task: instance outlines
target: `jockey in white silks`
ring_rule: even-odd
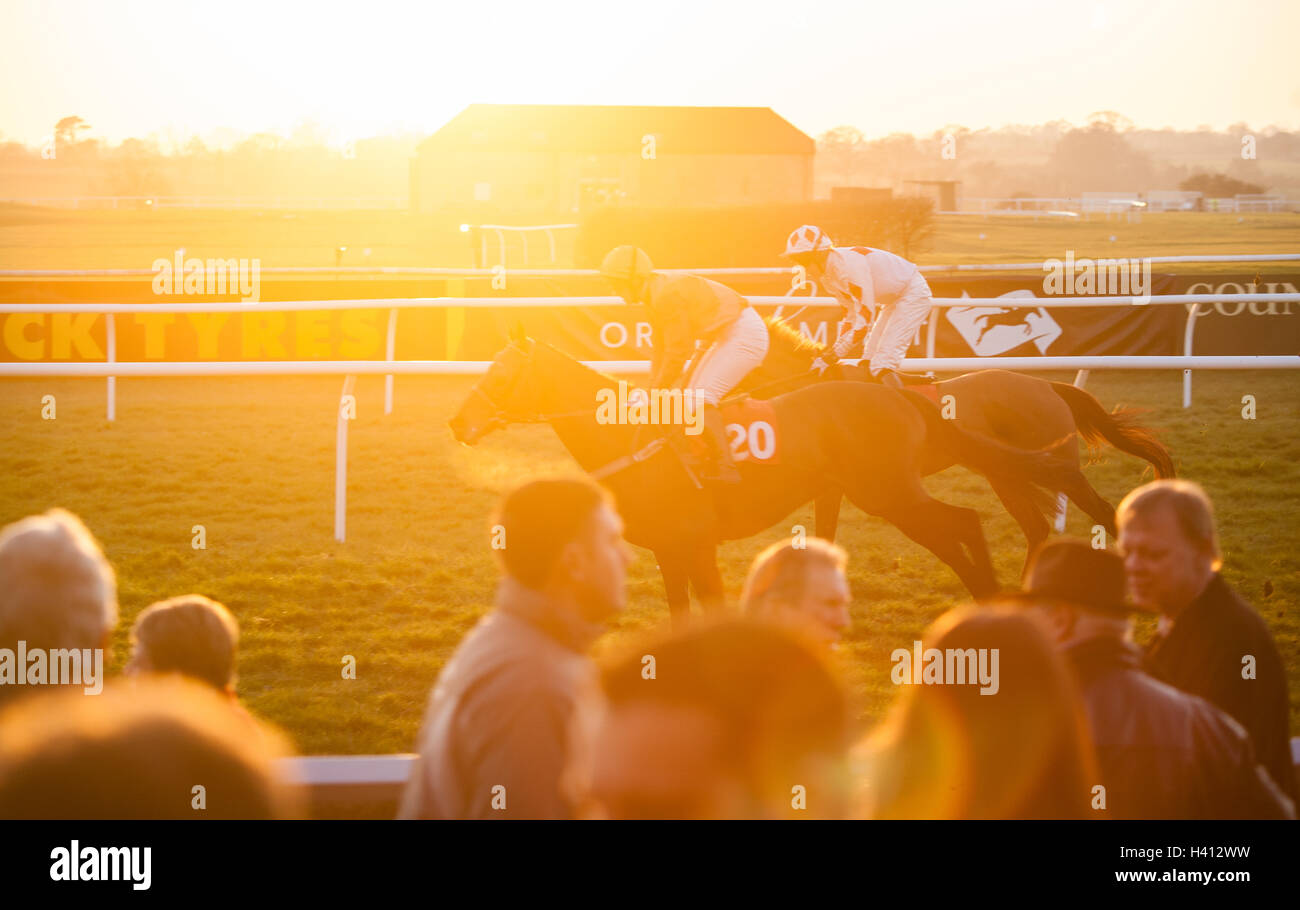
[[[887,251],[869,247],[835,248],[830,238],[817,226],[803,225],[790,234],[784,256],[803,266],[811,277],[838,300],[846,313],[837,325],[837,336],[832,348],[837,359],[852,356],[856,345],[865,337],[860,357],[868,362],[871,375],[890,387],[901,388],[902,382],[897,373],[904,355],[918,329],[926,320],[932,306],[932,292],[915,263]]]
[[[732,483],[739,480],[718,406],[725,395],[761,364],[768,351],[769,337],[766,323],[744,297],[725,285],[695,275],[656,273],[647,254],[633,246],[618,246],[607,255],[599,270],[626,302],[646,304],[654,333],[649,389],[678,388],[694,390],[696,406],[703,407],[704,436],[710,450],[708,479]]]

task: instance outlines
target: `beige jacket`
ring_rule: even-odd
[[[498,589],[495,608],[466,636],[444,668],[431,695],[419,737],[419,757],[401,801],[398,818],[478,819],[499,818],[549,819],[570,817],[571,809],[559,786],[566,760],[569,726],[579,689],[589,681],[594,666],[584,652],[601,630],[554,609],[542,595],[506,578]]]

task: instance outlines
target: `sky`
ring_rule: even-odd
[[[974,129],[1060,120],[1082,125],[1092,111],[1117,110],[1143,128],[1224,128],[1234,123],[1300,129],[1300,2],[1290,0],[1109,0],[1067,3],[1054,0],[908,0],[898,3],[698,0],[571,1],[567,0],[368,0],[364,2],[127,0],[3,0],[0,9],[0,139],[40,144],[63,116],[78,115],[109,142],[157,134],[166,144],[225,128],[247,134],[268,130],[286,134],[302,121],[316,121],[336,143],[397,132],[431,133],[469,103],[768,105],[811,136],[840,125],[853,125],[872,138],[899,131],[927,135],[955,123]]]

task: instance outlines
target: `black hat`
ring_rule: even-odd
[[[1095,612],[1118,616],[1141,611],[1126,599],[1126,576],[1122,558],[1104,549],[1098,549],[1081,540],[1057,539],[1045,543],[1036,551],[1029,565],[1023,590],[1010,596],[1011,600],[1026,604],[1058,602]]]

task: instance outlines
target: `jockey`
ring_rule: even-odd
[[[761,364],[767,352],[769,341],[767,325],[746,299],[727,286],[695,275],[656,273],[646,252],[631,246],[620,246],[608,253],[599,270],[626,302],[646,304],[655,334],[649,388],[678,388],[694,390],[695,407],[703,407],[703,422],[711,469],[707,478],[732,483],[739,481],[718,404],[749,372]]]
[[[835,248],[830,238],[817,226],[803,225],[790,234],[784,256],[805,267],[809,274],[837,299],[846,311],[838,326],[833,351],[837,359],[849,355],[865,334],[861,358],[868,361],[871,375],[890,387],[901,388],[902,382],[897,371],[916,331],[927,318],[932,305],[930,288],[916,265],[890,252],[869,247]],[[874,315],[869,332],[867,311]]]

